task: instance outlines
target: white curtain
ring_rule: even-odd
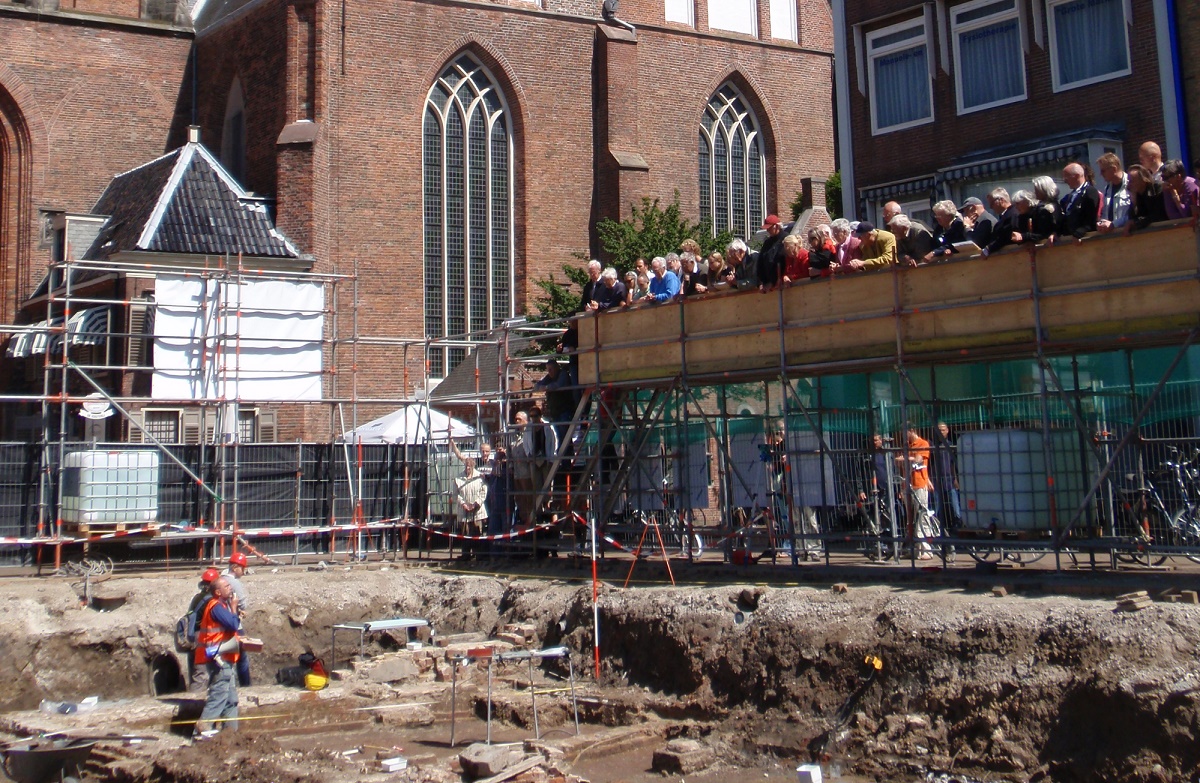
[[[1060,85],[1066,85],[1126,70],[1129,66],[1129,56],[1124,27],[1125,23],[1122,0],[1075,0],[1053,7],[1053,13],[1056,54]]]
[[[991,104],[1024,94],[1023,71],[1021,65],[1022,49],[1018,20],[1012,19],[999,23],[958,33],[961,100],[964,109]]]
[[[874,100],[877,128],[882,129],[928,118],[931,112],[929,74],[927,59],[927,47],[924,44],[874,58]]]

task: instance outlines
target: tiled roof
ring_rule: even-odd
[[[435,389],[430,395],[430,400],[468,399],[478,397],[487,397],[498,393],[499,373],[499,352],[497,343],[481,343],[476,346],[470,355],[457,365]],[[509,364],[510,384],[519,386],[532,379],[523,363],[514,358]],[[513,340],[510,344],[510,350],[524,346],[526,342]],[[476,385],[476,368],[478,368],[478,389]]]
[[[179,149],[115,178],[98,201],[92,212],[111,216],[83,258],[90,260],[103,260],[118,252],[139,251],[180,254],[231,255],[282,258],[296,258],[300,253],[274,226],[264,204],[250,197],[224,169],[208,150],[198,143],[189,143]]]

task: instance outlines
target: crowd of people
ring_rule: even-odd
[[[1130,233],[1160,221],[1200,217],[1200,186],[1181,160],[1163,161],[1160,145],[1150,140],[1139,147],[1138,162],[1126,167],[1115,153],[1105,153],[1095,162],[1102,181],[1098,185],[1090,165],[1073,161],[1062,170],[1065,193],[1050,176],[1035,176],[1026,187],[1011,194],[1004,188],[994,188],[982,198],[971,196],[958,205],[946,199],[932,206],[933,228],[904,214],[898,202],[885,203],[880,227],[868,221],[834,220],[831,224],[810,227],[804,237],[787,232],[778,215],[769,215],[761,228],[767,233],[761,247],[753,252],[743,239],[733,239],[724,250],[703,254],[696,240],[685,240],[678,251],[649,260],[640,257],[622,280],[616,269],[592,260],[588,267],[589,280],[582,292],[580,312],[598,312],[725,290],[756,289],[763,292],[812,278],[850,274],[896,266],[911,267],[937,262],[956,254],[988,256],[1010,246],[1080,240],[1091,234]]]

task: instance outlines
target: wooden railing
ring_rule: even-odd
[[[1047,353],[1172,342],[1200,324],[1200,245],[1190,221],[1158,225],[1130,236],[1094,236],[1049,246],[1011,248],[987,258],[976,256],[922,266],[814,280],[764,294],[756,291],[718,293],[580,318],[579,382],[583,384],[667,381],[685,372],[698,381],[787,373],[851,372],[895,365],[899,361],[967,361],[988,356],[1023,355],[1040,348]]]

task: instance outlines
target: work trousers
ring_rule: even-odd
[[[194,728],[197,734],[212,727],[211,722],[217,719],[238,718],[238,701],[237,678],[235,666],[223,666],[211,661],[206,664],[209,678],[207,697],[202,713]],[[217,728],[222,729],[227,728],[237,730],[236,721],[218,723]]]
[[[937,537],[939,533],[936,527],[929,503],[930,492],[928,488],[914,488],[911,491],[913,507],[913,517],[915,521],[914,536],[919,541],[918,550],[920,554],[928,554],[933,551],[928,539]]]

